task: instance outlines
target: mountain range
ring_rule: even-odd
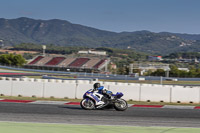
[[[15,19],[8,19],[0,18],[0,40],[3,40],[3,44],[10,46],[22,43],[48,44],[53,44],[61,46],[82,46],[94,48],[99,47],[111,47],[125,49],[134,49],[132,50],[153,54],[159,54],[163,55],[175,52],[200,52],[200,34],[184,34],[164,32],[157,33],[148,31],[122,32],[119,33],[115,32],[107,31],[72,23],[64,20],[55,19],[49,20],[39,20],[28,18],[22,17]]]

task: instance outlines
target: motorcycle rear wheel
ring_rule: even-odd
[[[127,102],[123,99],[117,99],[117,100],[114,104],[114,108],[118,111],[123,111],[127,109],[128,107],[128,106]]]
[[[93,100],[89,99],[83,99],[80,104],[83,109],[87,110],[91,110],[95,108],[95,104]]]

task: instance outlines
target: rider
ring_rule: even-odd
[[[105,94],[109,96],[111,98],[112,98],[112,94],[108,92],[110,92],[111,91],[107,91],[105,87],[100,85],[100,83],[95,83],[93,86],[94,90],[93,88],[93,91],[98,91],[99,94]],[[96,104],[97,105],[103,105],[104,103],[104,102],[100,100],[96,97],[95,96]]]

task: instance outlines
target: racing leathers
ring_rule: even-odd
[[[108,92],[104,86],[100,86],[100,87],[93,90],[93,91],[102,95],[108,95],[109,99],[110,97],[111,99],[112,95],[109,90]],[[96,105],[103,105],[104,103],[105,102],[101,101],[102,100],[97,97],[98,96],[93,95],[93,97],[96,101]]]

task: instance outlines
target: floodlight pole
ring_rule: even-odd
[[[43,56],[45,56],[46,45],[44,45],[42,46],[43,50]]]

